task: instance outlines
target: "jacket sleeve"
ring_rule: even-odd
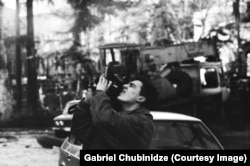
[[[91,144],[93,140],[92,138],[93,138],[94,131],[89,108],[90,106],[83,100],[81,100],[78,104],[74,112],[71,127],[71,133],[82,143],[84,147],[88,148]]]
[[[141,113],[131,115],[118,113],[118,112],[113,109],[110,102],[110,98],[107,96],[105,92],[101,91],[97,91],[95,95],[91,98],[90,102],[91,102],[90,107],[92,118],[93,124],[94,124],[96,128],[102,129],[102,131],[111,134],[114,132],[117,133],[127,133],[127,135],[133,135],[141,131],[141,129],[147,128],[151,128],[152,124],[152,122],[146,115],[140,114]]]

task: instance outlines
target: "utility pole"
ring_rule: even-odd
[[[16,108],[20,110],[18,111],[22,111],[22,81],[21,83],[22,77],[22,69],[21,54],[20,37],[20,27],[19,23],[20,21],[19,17],[20,9],[19,0],[16,0],[16,50],[15,48],[16,56],[16,103]]]

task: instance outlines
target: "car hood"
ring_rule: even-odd
[[[151,113],[153,116],[154,120],[177,120],[182,121],[180,120],[191,121],[201,121],[200,119],[190,116],[182,114],[174,113],[170,112],[156,111],[151,111]],[[73,114],[63,114],[56,116],[54,119],[54,121],[63,120],[72,120],[73,116]]]
[[[54,119],[54,121],[63,120],[72,120],[73,116],[72,114],[61,114],[63,115],[56,116]]]

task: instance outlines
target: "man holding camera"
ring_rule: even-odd
[[[71,131],[74,136],[83,143],[83,148],[86,149],[148,149],[152,140],[153,130],[153,118],[149,111],[146,107],[156,98],[156,91],[149,81],[141,77],[136,78],[127,84],[123,85],[123,89],[117,98],[117,102],[119,102],[121,110],[115,110],[111,103],[110,97],[106,93],[109,88],[112,84],[112,82],[107,80],[104,76],[101,76],[94,92],[89,91],[86,98],[80,101],[74,113],[72,122]]]

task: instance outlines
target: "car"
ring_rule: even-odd
[[[183,150],[223,150],[224,148],[216,137],[206,125],[198,118],[182,114],[170,112],[158,111],[150,111],[153,116],[154,126],[154,131],[153,138],[151,144],[150,149],[169,150],[174,150],[178,149]],[[71,135],[65,139],[60,149],[59,165],[68,166],[78,166],[80,161],[80,151],[82,147],[81,143],[75,139],[74,135]]]
[[[53,132],[54,130],[55,137],[62,138],[67,138],[65,137],[69,136],[71,124],[71,121],[73,117],[73,114],[69,114],[68,111],[70,107],[75,105],[79,103],[80,100],[72,100],[67,102],[63,110],[61,115],[56,116],[53,120],[54,120],[54,126],[52,128]]]

